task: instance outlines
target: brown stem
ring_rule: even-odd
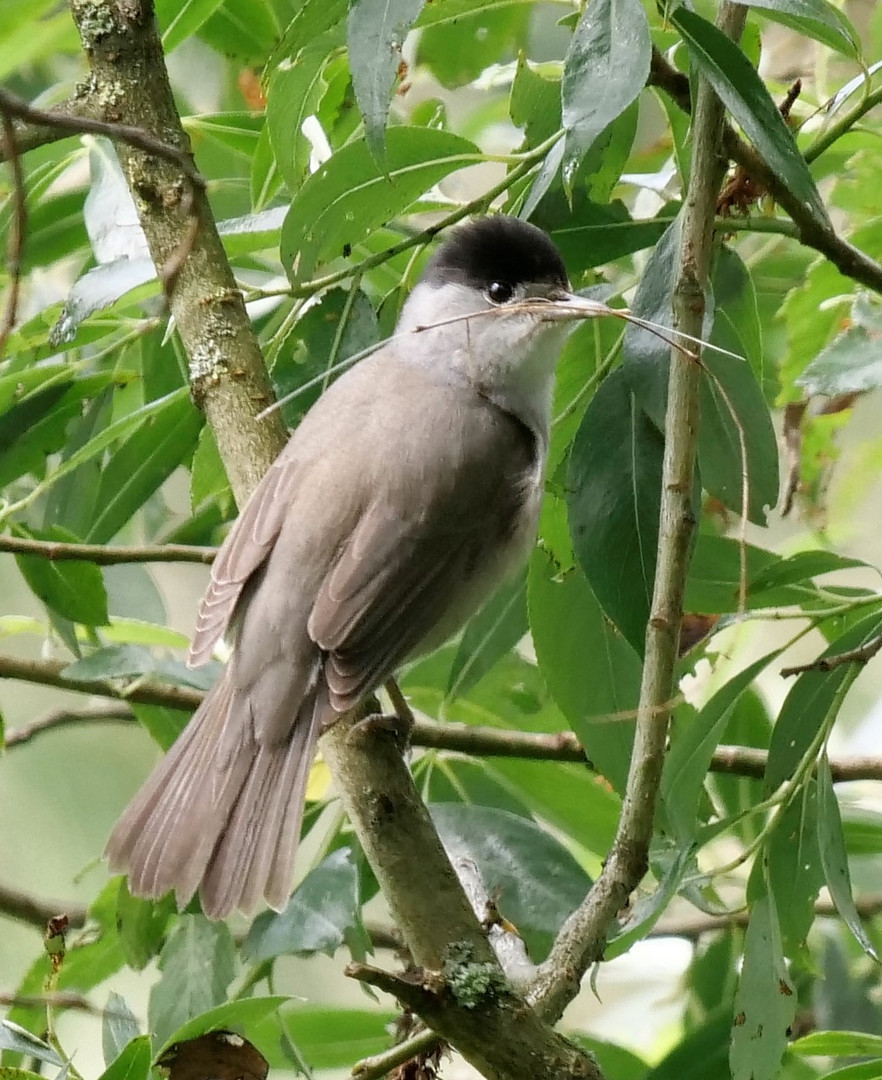
[[[164,544],[137,546],[121,546],[45,541],[22,537],[0,535],[0,552],[40,557],[52,561],[78,560],[91,562],[97,565],[114,565],[130,563],[163,562],[191,562],[209,564],[214,560],[218,549],[208,546],[195,546],[179,544]]]

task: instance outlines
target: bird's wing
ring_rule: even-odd
[[[282,453],[258,485],[220,549],[212,565],[210,583],[200,605],[189,653],[188,664],[195,667],[210,659],[213,648],[226,629],[244,585],[265,560],[278,536],[297,481],[297,471]]]
[[[352,707],[430,637],[446,636],[486,598],[506,566],[502,554],[515,535],[527,495],[528,478],[535,474],[535,447],[516,421],[495,414],[487,424],[477,423],[459,444],[456,476],[436,504],[427,507],[416,489],[394,489],[369,507],[325,577],[314,602],[308,624],[309,635],[326,654],[325,673],[332,706],[340,712]]]

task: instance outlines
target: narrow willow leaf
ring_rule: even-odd
[[[789,958],[807,963],[811,962],[807,952],[806,938],[815,918],[815,903],[824,879],[818,842],[818,793],[816,781],[811,777],[793,799],[779,819],[766,845],[763,860],[767,869],[768,883],[777,910],[788,913],[781,923],[782,948]]]
[[[194,449],[205,418],[186,396],[169,400],[164,409],[152,415],[135,431],[131,434],[113,454],[102,471],[93,513],[94,517],[86,539],[89,543],[104,543],[110,540],[146,502],[178,466],[187,462]]]
[[[435,803],[429,808],[433,821],[451,859],[470,858],[475,862],[487,887],[498,891],[500,908],[515,925],[549,933],[556,932],[565,918],[580,903],[591,884],[591,880],[567,849],[549,833],[530,820],[492,807],[454,803]]]
[[[266,125],[276,163],[291,195],[297,192],[307,174],[310,160],[311,146],[303,130],[303,122],[316,112],[326,87],[323,77],[326,63],[336,48],[342,44],[343,32],[341,25],[319,37],[304,48],[293,59],[282,61],[272,73],[267,90]]]
[[[854,902],[839,808],[835,793],[828,759],[825,753],[818,767],[818,840],[825,880],[836,908],[860,946],[870,957],[879,962],[879,957],[864,928]]]
[[[760,11],[768,18],[817,41],[852,59],[860,55],[860,37],[848,18],[828,0],[736,0]]]
[[[798,675],[781,708],[772,733],[765,775],[766,792],[770,793],[792,774],[829,716],[844,683],[855,678],[856,671],[853,665],[842,664],[828,671],[810,670]],[[823,653],[822,657],[831,657],[864,645],[878,634],[882,625],[882,616],[877,610],[863,618],[833,642]]]
[[[784,960],[778,915],[773,898],[765,894],[755,902],[751,910],[744,946],[744,955],[735,1002],[735,1014],[730,1051],[730,1063],[733,1080],[771,1080],[778,1075],[782,1058],[788,1041],[788,1032],[796,1012],[797,998]]]
[[[699,802],[712,757],[740,697],[756,676],[781,654],[778,650],[763,657],[735,676],[715,693],[685,729],[680,721],[675,725],[671,747],[665,758],[660,793],[666,809],[668,821],[680,846],[687,847],[693,840],[697,831]]]
[[[385,130],[392,88],[401,62],[404,39],[423,8],[425,0],[354,0],[350,8],[347,24],[347,42],[353,89],[364,120],[367,144],[378,161],[383,161],[385,143]]]
[[[102,1021],[102,1048],[105,1066],[110,1066],[120,1055],[131,1041],[137,1038],[140,1033],[138,1022],[124,998],[118,992],[112,991],[109,995]]]
[[[606,378],[590,403],[573,444],[567,478],[567,497],[570,529],[574,550],[585,574],[605,612],[637,652],[642,655],[654,582],[664,441],[633,393],[626,374],[621,368]]]
[[[681,6],[671,15],[671,20],[688,43],[692,59],[767,163],[792,194],[804,204],[819,225],[829,226],[829,218],[808,167],[797,146],[793,135],[775,103],[753,66],[741,50],[721,31],[704,19]]]
[[[98,565],[87,561],[69,560],[55,561],[34,555],[15,555],[19,570],[33,593],[51,610],[66,619],[89,626],[105,625],[108,621],[107,595],[101,569]],[[70,542],[79,539],[60,527],[56,526],[48,530],[39,531],[18,529],[32,539],[61,542]]]
[[[565,184],[569,184],[578,163],[604,129],[634,101],[645,86],[650,67],[651,45],[646,15],[640,0],[594,0],[586,8],[575,30],[567,52],[561,88],[563,124],[566,130],[566,153],[563,167]]]
[[[640,663],[637,653],[607,618],[578,566],[559,571],[547,552],[537,549],[531,561],[528,579],[528,604],[531,632],[542,675],[553,697],[577,735],[589,758],[617,792],[624,792],[633,743],[634,717],[640,684]]]
[[[152,1059],[149,1036],[144,1035],[138,1037],[131,1041],[100,1077],[99,1080],[147,1080],[150,1074],[151,1059]]]
[[[452,698],[466,692],[480,680],[502,655],[514,647],[528,631],[526,599],[526,574],[522,575],[502,587],[477,615],[472,618],[465,628],[460,639],[449,677],[447,697]]]

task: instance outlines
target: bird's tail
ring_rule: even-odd
[[[203,909],[210,918],[224,918],[235,909],[251,912],[264,897],[271,907],[281,910],[289,899],[294,859],[300,834],[307,781],[321,724],[321,711],[313,693],[302,703],[288,739],[273,744],[257,742],[248,719],[248,704],[233,687],[227,671],[208,694],[181,735],[117,822],[104,852],[113,871],[128,871],[131,892],[155,899],[174,889],[179,907],[184,908],[198,889]]]

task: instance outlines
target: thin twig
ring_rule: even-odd
[[[75,901],[68,901],[39,899],[24,891],[0,884],[0,914],[34,926],[43,931],[50,920],[62,914],[66,915],[70,926],[75,929],[81,927],[86,923],[87,913],[86,907]]]
[[[8,116],[73,134],[82,133],[102,135],[114,140],[118,140],[145,152],[175,163],[196,188],[205,189],[205,181],[194,165],[190,151],[181,149],[158,139],[142,128],[131,125],[101,120],[88,116],[71,115],[55,110],[45,110],[34,107],[5,88],[0,88],[0,111]]]
[[[211,564],[217,553],[216,547],[175,544],[166,544],[135,546],[111,546],[92,544],[66,543],[3,535],[0,539],[0,552],[39,557],[52,561],[74,560],[91,562],[97,565],[114,565],[132,563],[154,563],[181,562]]]
[[[0,103],[0,120],[2,124],[4,153],[11,167],[13,183],[13,206],[12,221],[7,242],[6,262],[9,279],[7,303],[0,325],[0,359],[2,359],[9,336],[16,323],[21,285],[22,258],[27,226],[27,211],[22,164],[15,132],[9,116]]]
[[[27,744],[41,734],[64,727],[81,726],[86,723],[107,723],[132,722],[135,718],[131,709],[123,704],[114,704],[109,702],[83,709],[59,708],[50,710],[26,724],[13,729],[7,733],[5,741],[6,750]]]
[[[809,671],[828,672],[848,664],[866,665],[882,648],[882,633],[863,645],[831,656],[821,657],[811,662],[781,669],[780,675],[785,678],[801,674]]]

